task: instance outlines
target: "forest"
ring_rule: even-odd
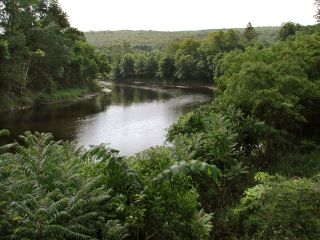
[[[248,23],[247,27],[243,29],[207,30],[200,31],[178,32],[132,31],[102,32],[90,32],[85,34],[89,42],[95,46],[106,55],[110,66],[110,71],[107,78],[119,81],[129,81],[135,79],[151,81],[149,80],[155,80],[174,83],[175,82],[188,82],[192,81],[207,82],[212,82],[214,75],[215,69],[222,55],[227,52],[237,49],[242,49],[257,42],[263,46],[268,46],[277,40],[278,27],[267,27],[253,28],[252,24]]]
[[[120,73],[120,80],[141,77],[170,79],[174,81],[205,78],[214,82],[216,88],[214,100],[183,116],[168,129],[167,140],[172,145],[168,147],[155,147],[129,157],[121,157],[117,151],[103,144],[86,149],[77,147],[74,142],[55,140],[53,134],[27,132],[13,143],[0,146],[0,239],[106,239],[110,240],[133,239],[158,240],[261,239],[320,239],[320,24],[304,26],[289,22],[282,25],[274,42],[268,43],[259,40],[257,32],[250,23],[243,32],[232,30],[210,33],[207,38],[201,40],[193,38],[171,43],[156,52],[137,52],[128,44],[120,44],[119,48],[111,47],[109,52],[99,51],[85,42],[83,34],[70,26],[65,14],[56,1],[0,1],[1,19],[0,51],[1,71],[0,92],[19,97],[39,91],[52,91],[62,87],[90,86],[99,75]],[[320,2],[316,1],[317,10],[316,19],[320,23]],[[1,139],[11,135],[8,130],[0,130]]]
[[[95,90],[95,85],[94,80],[98,77],[108,72],[108,64],[104,55],[86,42],[84,34],[75,28],[71,27],[67,17],[56,0],[41,1],[35,0],[0,0],[0,98],[1,110],[21,105],[26,105],[41,101],[46,96],[63,89],[72,89],[79,88],[80,91],[87,90]]]
[[[143,48],[150,51],[151,50],[159,49],[160,50],[168,44],[175,41],[191,38],[198,39],[198,40],[205,39],[209,34],[213,32],[226,31],[231,29],[208,29],[206,30],[180,31],[155,31],[151,30],[147,31],[146,30],[134,31],[130,30],[110,31],[94,31],[84,32],[86,38],[88,42],[99,49],[103,50],[118,44],[123,44],[121,43],[126,42],[135,48],[139,49]],[[273,42],[276,38],[279,27],[256,27],[256,32],[257,30],[259,40],[266,42]],[[245,28],[236,28],[232,30],[243,32]]]

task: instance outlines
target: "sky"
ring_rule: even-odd
[[[253,26],[279,26],[285,22],[292,21],[304,25],[315,24],[314,16],[316,11],[314,0],[60,0],[59,2],[62,8],[68,15],[72,26],[84,31],[115,30],[152,30],[167,31],[190,30],[233,28],[245,27],[248,22],[252,22]]]

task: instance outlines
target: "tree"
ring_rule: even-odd
[[[298,139],[303,137],[302,133],[308,135],[312,135],[311,128],[318,126],[313,114],[320,111],[315,109],[314,103],[319,102],[320,98],[320,94],[317,79],[319,79],[320,74],[318,66],[318,52],[320,51],[319,36],[315,35],[309,36],[300,36],[291,41],[280,42],[271,48],[263,49],[249,48],[243,53],[239,51],[230,53],[225,56],[221,63],[223,75],[218,80],[218,98],[220,102],[226,105],[234,105],[247,115],[253,116],[266,123],[269,129],[268,143],[270,148],[284,146],[293,139]]]
[[[70,28],[70,24],[66,14],[61,8],[57,0],[44,0],[46,1],[41,1],[40,6],[40,10],[42,14],[42,21],[43,21],[45,25],[47,25],[52,22],[59,26],[59,28],[64,29]]]
[[[140,77],[144,77],[145,75],[146,66],[147,62],[147,58],[146,58],[145,54],[140,54],[135,57],[134,67],[135,71],[135,76]]]
[[[284,24],[283,24],[280,30],[279,29],[278,38],[283,41],[284,41],[290,36],[297,34],[295,33],[301,29],[301,25],[299,24],[295,24],[292,22],[288,22]]]
[[[125,78],[131,78],[135,76],[134,65],[134,59],[132,54],[126,54],[122,57],[119,67],[120,65],[120,72],[122,77]]]
[[[316,0],[315,3],[315,4],[317,7],[317,12],[315,16],[316,19],[319,24],[320,22],[320,0]]]
[[[159,62],[159,74],[161,78],[166,79],[170,79],[174,77],[175,66],[174,63],[174,58],[171,57],[167,55],[166,55],[162,57]]]
[[[145,67],[145,71],[146,77],[150,78],[154,78],[156,76],[158,69],[158,64],[157,60],[156,60],[154,55],[151,55],[147,57],[146,65]]]
[[[176,67],[175,77],[180,80],[193,80],[195,75],[197,62],[196,63],[196,59],[191,55],[187,54],[177,54],[175,58],[175,69]]]
[[[258,35],[251,23],[250,21],[247,25],[245,30],[243,34],[244,36],[247,41],[248,42],[250,43],[256,39]]]
[[[45,56],[45,52],[40,49],[35,50],[37,51],[31,52],[30,53],[29,59],[26,66],[25,75],[23,81],[21,85],[21,95],[23,95],[24,91],[25,91],[27,86],[27,82],[28,74],[31,62],[33,57],[43,57]]]
[[[71,27],[66,14],[61,8],[57,0],[1,0],[0,5],[0,72],[1,98],[5,99],[7,95],[12,95],[13,101],[28,94],[46,91],[50,92],[60,87],[87,86],[92,84],[92,80],[99,76],[99,73],[110,71],[105,56],[98,54],[96,50],[87,44],[83,33],[76,29]],[[1,104],[7,104],[4,100]]]
[[[248,239],[318,239],[320,235],[320,230],[319,209],[318,201],[320,194],[318,190],[319,186],[319,181],[306,179],[286,179],[282,177],[271,176],[266,173],[258,173],[255,178],[258,180],[259,184],[245,191],[244,196],[235,212],[237,213],[241,223],[240,227]]]

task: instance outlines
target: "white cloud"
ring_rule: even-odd
[[[137,30],[141,29],[146,30],[167,30],[171,31],[237,27],[244,27],[250,21],[255,26],[276,26],[288,21],[297,22],[304,25],[316,23],[313,17],[316,10],[312,0],[268,0],[270,1],[255,0],[155,0],[59,0],[63,10],[67,12],[72,25],[84,31],[95,30],[113,30],[128,29]]]

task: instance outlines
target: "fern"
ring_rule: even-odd
[[[127,227],[124,225],[118,220],[110,220],[105,224],[104,231],[104,239],[113,240],[121,240],[125,239],[129,236]]]
[[[46,227],[45,232],[46,230],[46,235],[52,239],[55,239],[56,235],[57,236],[65,237],[67,239],[83,240],[92,239],[90,236],[73,231],[66,227],[64,227],[60,225],[50,225]]]
[[[193,221],[195,226],[198,226],[197,232],[199,232],[198,235],[200,236],[202,235],[204,239],[207,239],[210,235],[211,230],[212,232],[213,226],[212,222],[213,216],[213,214],[206,214],[204,210],[200,210],[200,211],[196,213],[195,218]]]
[[[17,143],[10,143],[12,144],[8,144],[1,146],[0,147],[0,154],[6,153],[9,152],[9,151],[17,146]]]

